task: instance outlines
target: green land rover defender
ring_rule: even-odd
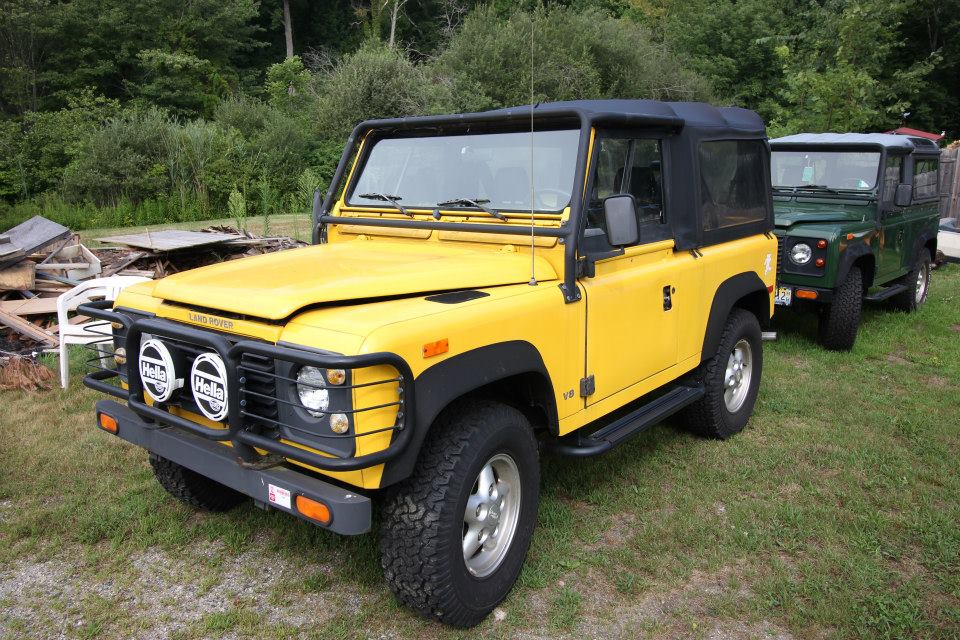
[[[819,342],[831,350],[849,350],[854,346],[863,302],[889,300],[895,307],[911,313],[926,300],[932,261],[936,251],[938,217],[938,179],[939,147],[927,139],[885,134],[826,133],[822,134],[799,134],[771,140],[772,157],[771,166],[776,232],[779,243],[776,304],[786,306],[806,306],[819,310]]]

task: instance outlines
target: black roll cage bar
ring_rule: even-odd
[[[578,241],[585,223],[584,211],[586,176],[592,130],[599,125],[628,127],[645,126],[680,128],[685,124],[679,116],[601,113],[573,108],[553,109],[538,111],[535,104],[529,106],[478,113],[371,120],[358,124],[349,136],[329,187],[321,204],[318,191],[314,195],[312,240],[314,244],[325,242],[324,226],[328,224],[404,227],[444,231],[455,230],[514,235],[519,231],[516,226],[486,223],[446,223],[438,221],[404,220],[331,216],[334,200],[344,187],[345,176],[359,143],[372,131],[388,133],[407,132],[468,131],[475,126],[503,124],[517,126],[534,123],[541,124],[576,123],[580,131],[577,161],[568,222],[557,228],[535,227],[532,232],[535,236],[560,237],[564,245],[564,275],[560,288],[567,303],[580,301],[581,295],[576,283]]]

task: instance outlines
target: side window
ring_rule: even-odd
[[[633,195],[637,206],[639,223],[663,221],[662,168],[661,142],[657,139],[618,137],[602,137],[599,142],[596,170],[593,177],[590,201],[588,211],[588,229],[605,229],[603,210],[603,200],[611,195],[626,194]]]
[[[895,157],[889,156],[887,160],[883,175],[882,194],[882,200],[885,202],[893,202],[898,185],[903,182],[902,170],[903,164],[903,158],[899,156]]]
[[[931,158],[929,159],[916,159],[914,165],[913,178],[914,182],[913,189],[913,200],[917,201],[935,198],[938,198],[938,160]]]
[[[700,174],[701,178],[700,191],[702,222],[705,232],[764,220],[767,216],[767,197],[764,178],[764,143],[758,140],[723,140],[702,142],[699,149]]]

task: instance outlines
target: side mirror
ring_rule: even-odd
[[[607,197],[603,202],[608,244],[612,246],[619,247],[636,244],[639,239],[638,219],[636,205],[632,195],[622,194]]]
[[[912,185],[902,183],[897,186],[894,199],[894,205],[898,207],[905,207],[910,205],[912,201]]]

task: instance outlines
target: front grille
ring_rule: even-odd
[[[255,425],[272,430],[279,420],[279,413],[277,399],[277,380],[275,372],[275,359],[249,353],[244,353],[241,357],[241,384],[244,389],[255,393],[245,393],[243,397],[245,413],[244,420],[246,427]]]
[[[783,264],[784,242],[784,236],[777,236],[777,242],[778,246],[777,251],[776,272],[778,279],[782,273]]]

